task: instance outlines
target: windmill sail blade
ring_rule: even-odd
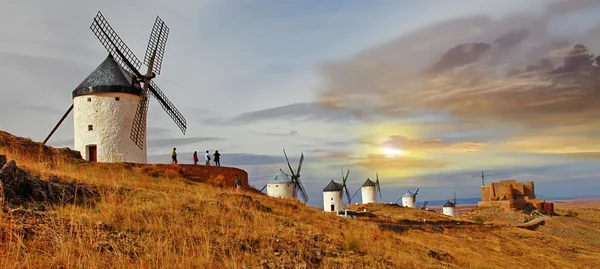
[[[296,172],[298,176],[300,175],[300,171],[304,160],[304,156],[302,152],[301,155],[298,167],[296,171]]]
[[[355,197],[357,193],[358,195],[358,193],[361,189],[360,187],[355,193],[349,200],[350,202],[354,197],[354,195]]]
[[[45,139],[42,144],[44,144],[45,146],[46,143],[58,128],[62,123],[64,120],[72,110],[74,106],[72,103],[71,106],[69,108],[56,125],[50,133]]]
[[[344,183],[344,187],[346,195],[348,200],[348,204],[351,204],[351,199],[350,194],[346,185]]]
[[[129,73],[141,77],[139,70],[142,64],[141,62],[127,46],[112,28],[100,12],[100,10],[94,19],[90,28],[106,49],[113,57],[117,63]]]
[[[305,203],[309,200],[309,198],[299,178],[297,179],[296,180],[296,186],[298,187],[297,190],[300,191],[300,192]]]
[[[266,188],[268,184],[267,184],[259,191],[261,192]]]
[[[414,196],[416,196],[419,190],[419,189],[418,187],[414,194]]]
[[[283,149],[284,155],[286,159],[287,163],[288,166],[292,174],[292,176],[295,176],[295,174],[290,164],[289,160],[285,151],[285,149]]]
[[[378,177],[378,173],[376,173],[376,178],[377,192],[379,192],[380,197],[382,200],[381,188],[380,190],[380,185]]]
[[[166,45],[167,38],[169,33],[169,29],[159,16],[157,16],[152,30],[147,48],[145,55],[144,62],[151,70],[153,73],[160,74],[162,62],[163,57]]]
[[[149,90],[158,101],[167,114],[171,117],[184,134],[185,134],[187,128],[187,124],[185,119],[181,113],[177,109],[169,100],[166,96],[154,82],[150,80],[149,86]]]
[[[149,97],[147,93],[148,92],[146,84],[141,91],[140,100],[138,104],[136,112],[132,126],[130,137],[135,143],[139,148],[143,150],[144,146],[146,129],[147,113],[149,102]]]
[[[456,194],[454,191],[454,195],[453,204],[456,205]]]

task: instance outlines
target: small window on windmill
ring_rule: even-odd
[[[331,198],[331,201],[333,201],[333,198]]]
[[[88,125],[88,131],[92,131],[93,129],[93,125]]]
[[[277,187],[278,187],[278,185],[274,186]]]
[[[115,101],[119,101],[120,99],[120,97],[115,97]]]
[[[91,98],[87,98],[87,102],[91,102],[92,99]]]

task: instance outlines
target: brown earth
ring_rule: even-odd
[[[231,187],[192,181],[183,176],[178,169],[157,169],[157,173],[142,173],[126,164],[102,164],[85,162],[71,152],[42,146],[30,140],[0,132],[0,155],[6,155],[8,160],[15,160],[18,167],[42,180],[53,178],[66,182],[75,180],[98,189],[99,200],[92,204],[60,203],[43,208],[3,206],[0,212],[0,267],[7,268],[596,268],[600,261],[600,247],[595,240],[600,229],[600,212],[596,203],[572,208],[561,204],[556,205],[558,217],[552,217],[534,231],[511,226],[478,224],[468,220],[443,216],[438,213],[387,205],[358,206],[356,210],[366,209],[358,219],[344,219],[307,206],[295,200],[271,198],[250,189],[238,193]]]

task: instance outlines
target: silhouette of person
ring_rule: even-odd
[[[176,148],[174,147],[172,151],[172,164],[177,164],[177,157]]]
[[[204,156],[205,156],[205,164],[206,166],[210,166],[210,162],[211,158],[210,157],[209,152],[207,149],[206,152]]]
[[[197,165],[197,164],[199,160],[197,155],[197,151],[194,151],[193,156],[193,160],[195,165]]]
[[[215,150],[215,153],[213,154],[214,158],[215,165],[217,166],[221,166],[220,163],[220,156],[221,154],[217,151],[219,150]]]
[[[238,176],[237,173],[235,176],[234,185],[236,188],[236,192],[239,192],[239,190],[242,184],[241,180]]]

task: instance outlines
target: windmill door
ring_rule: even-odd
[[[88,146],[88,151],[89,155],[88,156],[88,160],[92,162],[97,162],[97,146],[95,145],[92,145]]]
[[[335,210],[335,206],[333,203],[331,206],[331,211],[334,212]]]

